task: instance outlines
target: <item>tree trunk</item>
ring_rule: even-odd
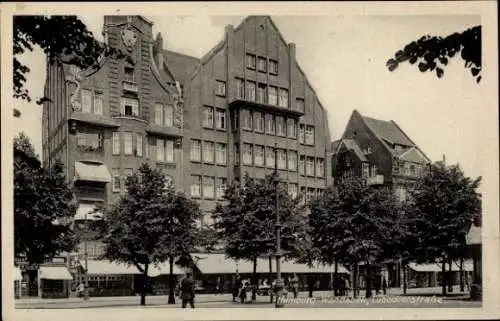
[[[268,285],[271,285],[272,283],[271,278],[272,280],[272,257],[270,254],[269,259],[269,272],[268,281]],[[269,291],[270,303],[273,303],[273,292],[271,288],[270,289]]]
[[[313,283],[313,279],[311,275],[309,273],[307,277],[308,283],[309,297],[312,298],[313,296],[313,288],[314,284]]]
[[[366,269],[366,273],[365,292],[365,296],[366,298],[370,298],[372,297],[371,282],[372,281],[371,270],[370,264],[367,261]]]
[[[403,294],[406,294],[407,292],[407,275],[406,262],[402,261],[403,279]]]
[[[465,291],[464,280],[463,266],[464,260],[463,255],[460,259],[460,292],[464,292]]]
[[[169,289],[168,300],[168,304],[175,304],[175,286],[173,269],[174,265],[174,259],[175,258],[171,257],[169,259],[169,269],[170,267],[169,276]]]
[[[442,264],[442,268],[441,273],[442,273],[441,278],[442,292],[443,296],[445,296],[447,295],[446,280],[446,260],[443,256]]]
[[[453,292],[453,281],[452,266],[452,262],[451,258],[449,258],[448,263],[448,292]]]
[[[253,263],[253,268],[252,285],[252,294],[251,299],[252,301],[256,301],[256,293],[257,275],[257,258],[254,258]]]
[[[353,280],[352,284],[353,292],[353,297],[356,298],[357,298],[358,294],[358,267],[357,263],[355,263],[353,269]]]
[[[149,265],[146,263],[144,267],[143,278],[143,282],[142,286],[141,293],[140,305],[146,305],[146,297],[148,282],[148,269]]]
[[[339,295],[339,291],[338,286],[339,286],[338,277],[338,263],[336,259],[335,261],[334,269],[333,286],[334,296],[338,296]]]

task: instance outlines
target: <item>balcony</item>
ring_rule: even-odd
[[[384,175],[374,175],[376,176],[368,177],[366,181],[367,185],[371,186],[374,185],[383,185],[384,183]]]
[[[146,132],[147,132],[151,134],[165,136],[171,137],[182,138],[183,134],[183,130],[180,128],[172,126],[164,126],[151,123],[146,127]]]
[[[80,112],[73,112],[69,115],[68,120],[77,121],[91,124],[98,125],[105,127],[119,127],[119,125],[116,121],[111,118],[107,116],[96,114]]]
[[[257,110],[280,113],[279,114],[292,116],[299,117],[304,115],[304,113],[300,111],[296,110],[269,104],[254,101],[250,101],[239,99],[237,99],[232,101],[229,105],[230,108],[238,108],[245,107]]]
[[[123,91],[128,92],[134,93],[137,94],[138,92],[138,85],[134,82],[125,80],[122,84],[123,86]]]

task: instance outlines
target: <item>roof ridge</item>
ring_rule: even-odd
[[[163,49],[164,51],[168,51],[168,52],[182,56],[193,59],[199,60],[202,59],[191,55],[190,55],[178,52],[173,50],[167,49]]]

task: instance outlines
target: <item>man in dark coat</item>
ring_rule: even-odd
[[[233,302],[236,302],[236,298],[239,296],[239,292],[242,285],[242,283],[239,274],[237,274],[235,279],[234,282],[232,291],[233,297]]]
[[[194,281],[193,281],[191,272],[187,272],[185,277],[181,280],[180,285],[181,296],[182,304],[182,308],[186,308],[186,306],[189,302],[191,308],[195,308],[194,305],[195,292],[194,285]]]

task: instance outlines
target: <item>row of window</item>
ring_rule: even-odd
[[[362,177],[365,178],[372,177],[377,175],[377,166],[375,165],[370,165],[366,163],[363,163],[362,166]]]
[[[278,73],[278,61],[273,59],[269,59],[265,57],[261,56],[257,56],[253,54],[249,53],[248,52],[246,56],[247,58],[247,68],[252,70],[256,70],[256,69],[260,72],[265,72],[269,71],[270,74],[277,75]]]
[[[226,178],[219,177],[192,175],[192,183],[190,189],[190,193],[192,197],[211,199],[217,198],[218,199],[222,199],[224,195],[226,187],[227,182]]]
[[[155,106],[154,112],[155,118],[154,116],[155,121],[154,121],[156,125],[160,125],[170,127],[172,127],[174,122],[174,108],[173,106],[169,104],[165,105],[160,103],[156,103]]]
[[[214,108],[212,107],[205,106],[203,109],[203,114],[202,123],[203,127],[208,128],[215,128],[221,130],[225,130],[226,128],[226,110],[224,109],[216,108],[215,111],[215,118],[214,115]]]
[[[123,146],[124,155],[134,155],[139,157],[143,157],[143,145],[145,148],[145,156],[149,158],[151,153],[156,155],[155,161],[162,163],[175,163],[174,154],[174,139],[170,139],[156,138],[150,147],[149,143],[143,144],[143,137],[141,134],[129,132],[113,132],[113,146],[112,151],[113,155],[120,155],[121,147],[121,141],[120,136],[123,136]]]
[[[237,87],[236,96],[237,99],[244,99],[250,101],[255,101],[260,103],[264,103],[281,107],[285,108],[289,108],[288,98],[289,96],[288,89],[284,88],[279,88],[275,86],[269,86],[264,83],[256,83],[255,81],[245,80],[240,78],[236,78],[236,89]],[[297,104],[296,108],[301,107]]]
[[[116,168],[117,169],[112,169],[112,191],[115,192],[126,192],[126,186],[125,182],[127,177],[132,175],[133,173],[133,169],[129,168],[125,168],[123,172],[123,176],[121,175],[120,174],[120,170]],[[171,175],[165,174],[166,181],[165,183],[165,187],[167,187],[174,184],[174,181]]]
[[[214,163],[218,165],[226,165],[227,161],[227,149],[225,143],[216,143],[209,141],[191,140],[190,153],[190,160],[196,162],[201,162],[213,164]],[[203,150],[201,149],[203,145]]]

